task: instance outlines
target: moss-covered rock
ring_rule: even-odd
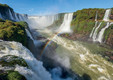
[[[109,28],[106,29],[104,33],[104,37],[106,44],[111,45],[109,46],[113,47],[113,23],[110,27],[109,25]]]
[[[8,72],[7,79],[8,80],[25,80],[27,79],[16,71],[14,71],[9,73]]]
[[[102,20],[104,16],[105,12],[105,9],[100,9],[94,8],[96,9],[87,9],[79,10],[76,12],[74,12],[73,17],[73,19],[71,25],[72,30],[76,33],[80,33],[85,34],[85,35],[90,33],[95,24],[95,20],[96,12],[98,16],[96,17],[98,17],[97,20]]]
[[[26,78],[22,75],[20,74],[16,71],[7,71],[9,72],[0,73],[0,80],[26,80]]]
[[[28,67],[27,62],[26,64],[25,60],[19,57],[11,55],[6,55],[8,56],[4,56],[0,58],[0,66],[2,67],[6,67],[10,69],[4,69],[0,70],[0,80],[25,80],[27,79],[16,71],[14,71],[15,66],[17,65],[25,67]]]
[[[26,26],[27,28],[27,23],[23,22],[13,22],[8,20],[4,21],[0,20],[0,39],[8,41],[14,41],[22,43],[24,46],[27,46],[27,35],[25,31]]]
[[[19,65],[24,67],[28,67],[28,66],[24,59],[21,58],[16,56],[8,55],[6,56],[4,56],[0,58],[0,65],[3,67],[15,67],[15,65]]]

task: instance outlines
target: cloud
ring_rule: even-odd
[[[30,12],[34,11],[33,7],[32,9],[27,10]]]

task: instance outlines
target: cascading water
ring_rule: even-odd
[[[73,15],[73,13],[69,13],[64,15],[64,19],[63,22],[58,30],[58,32],[63,33],[69,33],[73,31],[69,28],[72,28],[70,27]]]
[[[112,9],[107,9],[105,13],[105,15],[103,19],[105,21],[109,21],[109,17],[111,10]]]
[[[14,20],[13,16],[9,8],[9,13],[11,20]]]
[[[90,34],[90,38],[93,36],[94,32],[95,29],[97,25],[98,21],[95,22],[95,27],[94,26]]]
[[[17,17],[17,13],[13,14],[15,15],[15,21],[19,21],[19,18]]]
[[[26,29],[26,32],[29,37],[34,41],[34,40],[30,32],[28,32],[30,31]]]
[[[88,74],[91,78],[93,80],[112,80],[113,78],[113,72],[112,67],[113,69],[113,64],[107,61],[103,58],[102,57],[102,56],[95,54],[94,54],[88,49],[79,42],[75,41],[71,41],[67,39],[59,37],[60,36],[54,36],[53,38],[49,38],[50,42],[51,40],[57,43],[58,45],[58,46],[55,51],[56,51],[56,56],[49,53],[51,55],[48,55],[56,60],[58,60],[63,66],[64,64],[64,66],[68,64],[68,63],[63,62],[66,60],[62,58],[67,57],[68,57],[68,60],[70,64],[71,65],[67,67],[70,68],[74,71],[78,73],[78,74],[82,76],[83,74],[84,76],[84,73]],[[64,60],[59,60],[60,58]],[[57,59],[56,57],[57,55]]]
[[[49,71],[48,73],[44,67],[43,68],[43,63],[34,58],[34,57],[30,51],[26,48],[23,46],[22,45],[22,44],[14,42],[7,42],[3,43],[5,42],[0,42],[2,44],[0,46],[4,46],[5,48],[5,50],[1,50],[0,52],[5,54],[0,54],[0,57],[7,55],[13,55],[18,56],[24,59],[27,63],[31,70],[28,69],[24,67],[20,67],[16,66],[16,71],[20,72],[21,74],[25,76],[28,80],[44,80],[48,79],[49,80],[53,80],[51,78],[51,74],[50,76]]]
[[[98,21],[97,20],[98,16],[96,12],[95,20],[95,22],[96,20],[95,25],[92,30],[89,37],[91,38],[97,25]]]
[[[107,22],[107,24],[104,28],[103,27],[100,31],[98,35],[97,32],[100,27],[102,23],[101,21],[100,23],[96,28],[97,22],[97,20],[95,23],[95,26],[92,31],[90,35],[90,39],[91,37],[95,43],[95,41],[98,42],[102,43],[103,35],[105,30],[110,26],[109,23],[110,22]],[[110,21],[109,20],[109,14],[110,16],[111,9],[107,9],[105,13],[105,15],[103,19],[103,21]],[[98,19],[94,19],[96,20]],[[96,13],[96,15],[97,15],[97,14]]]
[[[48,36],[49,41],[54,41],[57,45],[57,49],[56,47],[54,55],[50,50],[48,54],[47,51],[46,51],[48,47],[48,46],[43,50],[45,50],[43,54],[44,55],[48,55],[48,57],[52,59],[57,61],[67,68],[71,69],[76,72],[81,76],[82,76],[86,73],[87,74],[91,77],[91,80],[112,80],[113,78],[113,72],[112,67],[113,69],[113,64],[104,59],[103,57],[97,54],[95,54],[79,42],[75,41],[73,41],[57,36],[57,34],[53,34],[52,37],[50,34],[51,34],[53,33],[46,31],[48,32],[44,34],[47,34],[51,36],[49,38]],[[97,39],[97,31],[100,27],[102,23],[101,21],[97,27],[95,27],[94,34],[93,32],[92,36],[95,42]],[[62,33],[65,27],[66,26],[61,25],[61,26],[58,31],[59,34],[60,32],[61,30],[61,34]],[[95,26],[96,26],[98,22],[96,22]],[[65,20],[65,17],[68,15],[65,15],[64,18]],[[69,21],[67,20],[66,20],[67,22]],[[64,24],[63,22],[62,24]],[[49,45],[51,45],[50,43]]]
[[[109,22],[107,22],[107,24],[104,28],[103,27],[99,33],[98,38],[97,36],[97,41],[101,43],[102,41],[105,30],[109,27],[111,23]],[[109,21],[109,17],[111,10],[112,9],[107,9],[105,13],[104,19],[102,20],[106,21]]]
[[[2,57],[8,55],[12,55],[17,56],[24,59],[28,65],[29,67],[30,68],[17,65],[14,65],[15,69],[14,70],[19,72],[21,74],[25,76],[27,80],[73,80],[72,78],[68,78],[64,79],[61,78],[61,68],[60,71],[58,67],[58,70],[56,67],[56,70],[54,69],[50,71],[51,73],[51,74],[47,71],[46,70],[43,66],[43,63],[42,62],[37,60],[29,50],[23,46],[22,45],[22,44],[15,42],[11,42],[4,41],[0,42],[0,47],[4,47],[4,49],[0,50],[0,57]],[[4,69],[3,67],[2,69]],[[52,77],[51,75],[52,73]]]
[[[0,14],[0,18],[3,19],[1,13]]]
[[[97,40],[97,41],[101,43],[103,38],[103,35],[105,31],[110,25],[110,23],[108,21],[107,24],[104,28],[103,27],[99,33]]]
[[[98,30],[102,23],[101,21],[98,26],[96,28],[94,32],[92,37],[93,41],[96,41],[97,34],[97,30]]]
[[[9,19],[15,21],[26,21],[27,23],[27,19],[28,19],[26,15],[25,14],[21,14],[15,13],[15,12],[10,10],[9,8],[8,11],[7,15],[4,16],[8,16],[4,18],[4,17],[2,13],[0,13],[0,18],[5,19]]]
[[[50,25],[56,20],[58,19],[58,15],[56,14],[57,15],[47,16],[30,16],[28,17],[28,21],[27,21],[29,25],[30,26],[32,27],[30,28],[38,29],[42,29],[49,26]]]
[[[104,59],[102,56],[95,54],[92,52],[79,42],[75,41],[73,41],[60,37],[56,35],[57,36],[55,36],[51,38],[51,36],[48,38],[51,42],[51,40],[57,43],[57,46],[55,50],[56,52],[57,58],[56,56],[48,55],[49,57],[53,58],[59,62],[64,66],[74,71],[80,75],[80,76],[84,75],[84,73],[88,74],[91,78],[93,80],[112,80],[113,78],[113,72],[112,67],[113,69],[113,64]],[[1,57],[5,55],[14,55],[24,58],[30,68],[28,70],[28,68],[16,65],[15,68],[16,66],[15,70],[19,72],[19,73],[23,75],[29,80],[74,80],[70,78],[65,79],[61,79],[61,69],[57,68],[55,68],[52,70],[50,70],[50,71],[52,75],[52,79],[50,73],[48,73],[42,65],[42,62],[35,59],[29,50],[28,50],[20,44],[15,42],[5,42],[5,44],[1,46],[5,46],[6,48],[5,50],[1,50],[0,52],[5,54],[2,54],[0,55]],[[15,19],[15,21],[20,21],[22,20],[28,22],[29,26],[32,28],[40,29],[42,27],[44,28],[52,24],[56,19],[57,21],[57,17],[54,16],[54,17],[49,18],[50,16],[48,18],[44,16],[40,17],[29,17],[29,19],[28,20],[25,16],[15,13],[12,19]],[[73,14],[71,13],[67,14],[65,14],[64,19],[64,20],[58,31],[58,33],[60,33],[71,32],[70,25],[72,18]],[[99,22],[101,23],[96,27],[93,29],[96,29],[92,31],[92,35],[91,35],[95,42],[97,39],[97,31],[101,25],[103,23]],[[110,27],[108,26],[104,26],[106,27],[102,28],[101,32],[99,32],[101,35],[102,36],[106,28]],[[103,21],[108,21],[107,17],[104,17]],[[32,36],[27,31],[28,36],[32,38]],[[110,15],[107,13],[110,11],[106,11],[106,16]],[[48,32],[48,35],[53,34]],[[107,25],[111,24],[112,23],[107,23]],[[96,26],[98,22],[96,22],[95,26]],[[11,12],[10,15],[13,15]],[[102,37],[101,39],[98,40],[102,40]]]

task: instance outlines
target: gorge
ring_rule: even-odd
[[[0,24],[0,40],[1,38],[0,45],[0,79],[3,80],[13,80],[13,78],[9,76],[13,72],[18,72],[18,74],[22,76],[17,79],[18,80],[112,80],[113,78],[113,25],[113,21],[112,23],[113,17],[113,9],[101,9],[97,8],[93,9],[87,9],[79,10],[75,12],[71,13],[62,13],[50,15],[40,16],[30,16],[26,14],[21,14],[14,12],[12,8],[11,9],[8,5],[2,4],[0,4],[0,19],[1,17]],[[13,61],[16,62],[15,60],[18,60],[17,63],[12,63]],[[10,27],[8,27],[13,25],[10,30]],[[11,64],[7,64],[10,63],[11,61]]]

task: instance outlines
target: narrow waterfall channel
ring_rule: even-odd
[[[100,27],[102,23],[101,21],[100,24],[97,26],[98,21],[97,20],[98,16],[97,18],[97,12],[96,14],[95,21],[96,19],[95,25],[90,34],[90,39],[91,37],[94,42],[98,42],[102,43],[103,42],[103,38],[105,30],[111,25],[109,24],[113,24],[109,22],[106,21],[109,21],[109,17],[111,10],[112,9],[107,9],[104,16],[103,21],[107,22],[106,26],[99,31],[101,32],[97,33],[97,32]]]

